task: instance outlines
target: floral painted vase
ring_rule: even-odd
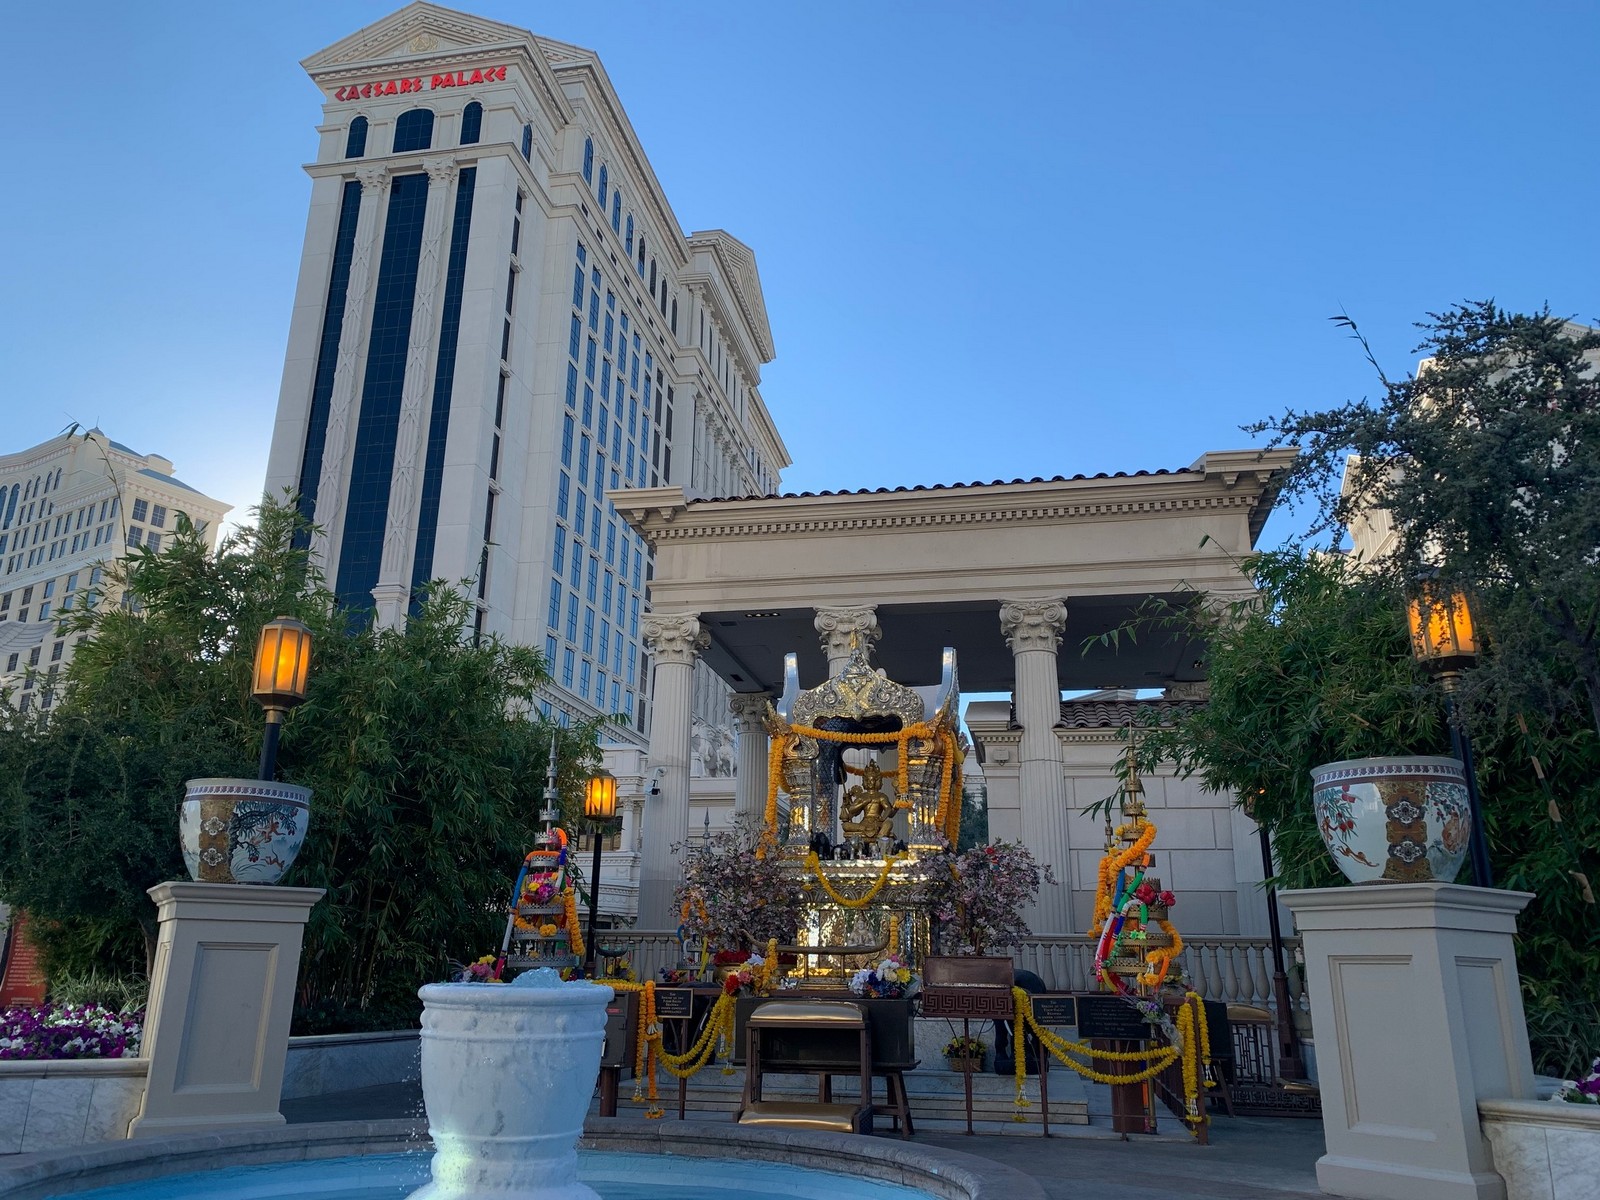
[[[180,841],[187,869],[194,881],[216,883],[276,884],[293,863],[303,843],[308,822],[311,788],[271,781],[227,778],[187,780],[185,797],[180,810]]]
[[[1464,767],[1459,760],[1444,757],[1400,756],[1339,761],[1313,769],[1313,806],[1319,830],[1337,866],[1353,883],[1414,882],[1453,882],[1468,849],[1471,821]]]

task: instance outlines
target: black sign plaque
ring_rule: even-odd
[[[689,988],[659,988],[655,988],[655,1010],[658,1017],[664,1019],[687,1019],[693,1015],[692,1009],[693,993]]]
[[[1030,997],[1031,1007],[1034,1018],[1038,1024],[1048,1026],[1076,1026],[1078,1022],[1077,998],[1070,994],[1046,994],[1034,995]]]
[[[1129,1002],[1111,994],[1084,994],[1076,996],[1077,1018],[1077,1030],[1080,1038],[1137,1041],[1149,1040],[1152,1036],[1152,1028]]]

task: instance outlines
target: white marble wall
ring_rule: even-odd
[[[0,1154],[52,1150],[126,1138],[130,1121],[138,1112],[145,1086],[148,1062],[142,1059],[111,1060],[21,1061],[0,1062]]]
[[[1485,1135],[1490,1145],[1495,1169],[1505,1179],[1507,1200],[1590,1200],[1600,1187],[1596,1180],[1600,1167],[1600,1106],[1580,1105],[1542,1101],[1493,1100],[1480,1103],[1479,1110]]]
[[[282,1099],[294,1099],[385,1084],[420,1079],[419,1032],[415,1030],[299,1037],[290,1038],[286,1061]]]

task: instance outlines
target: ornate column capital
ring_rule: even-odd
[[[1000,610],[1002,632],[1014,654],[1030,651],[1048,651],[1054,653],[1059,646],[1065,627],[1067,614],[1064,602],[1058,598],[1040,598],[1003,601]]]
[[[431,186],[448,184],[455,178],[458,170],[455,156],[445,156],[423,158],[422,164],[429,177]]]
[[[365,194],[375,194],[380,196],[388,191],[391,181],[391,177],[387,168],[380,166],[358,168],[355,174]]]
[[[642,619],[641,628],[642,640],[658,662],[692,665],[699,652],[709,644],[709,635],[702,627],[695,612],[678,614],[649,614]]]
[[[876,616],[875,605],[818,609],[814,618],[814,627],[819,634],[823,650],[830,662],[850,656],[853,638],[860,635],[869,645],[880,639],[882,632]]]
[[[735,693],[729,696],[729,710],[735,716],[737,725],[741,731],[760,732],[764,729],[764,719],[770,700],[766,693]]]

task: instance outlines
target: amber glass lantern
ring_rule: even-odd
[[[287,710],[304,702],[307,697],[312,637],[309,627],[290,617],[279,617],[262,627],[254,659],[251,694],[265,708],[267,724],[263,744],[258,777],[265,780],[274,778],[277,748],[282,721]]]
[[[1414,586],[1408,599],[1407,614],[1413,655],[1424,668],[1437,675],[1450,678],[1471,667],[1478,657],[1478,643],[1467,595],[1460,587],[1446,587],[1435,579],[1425,579]]]

